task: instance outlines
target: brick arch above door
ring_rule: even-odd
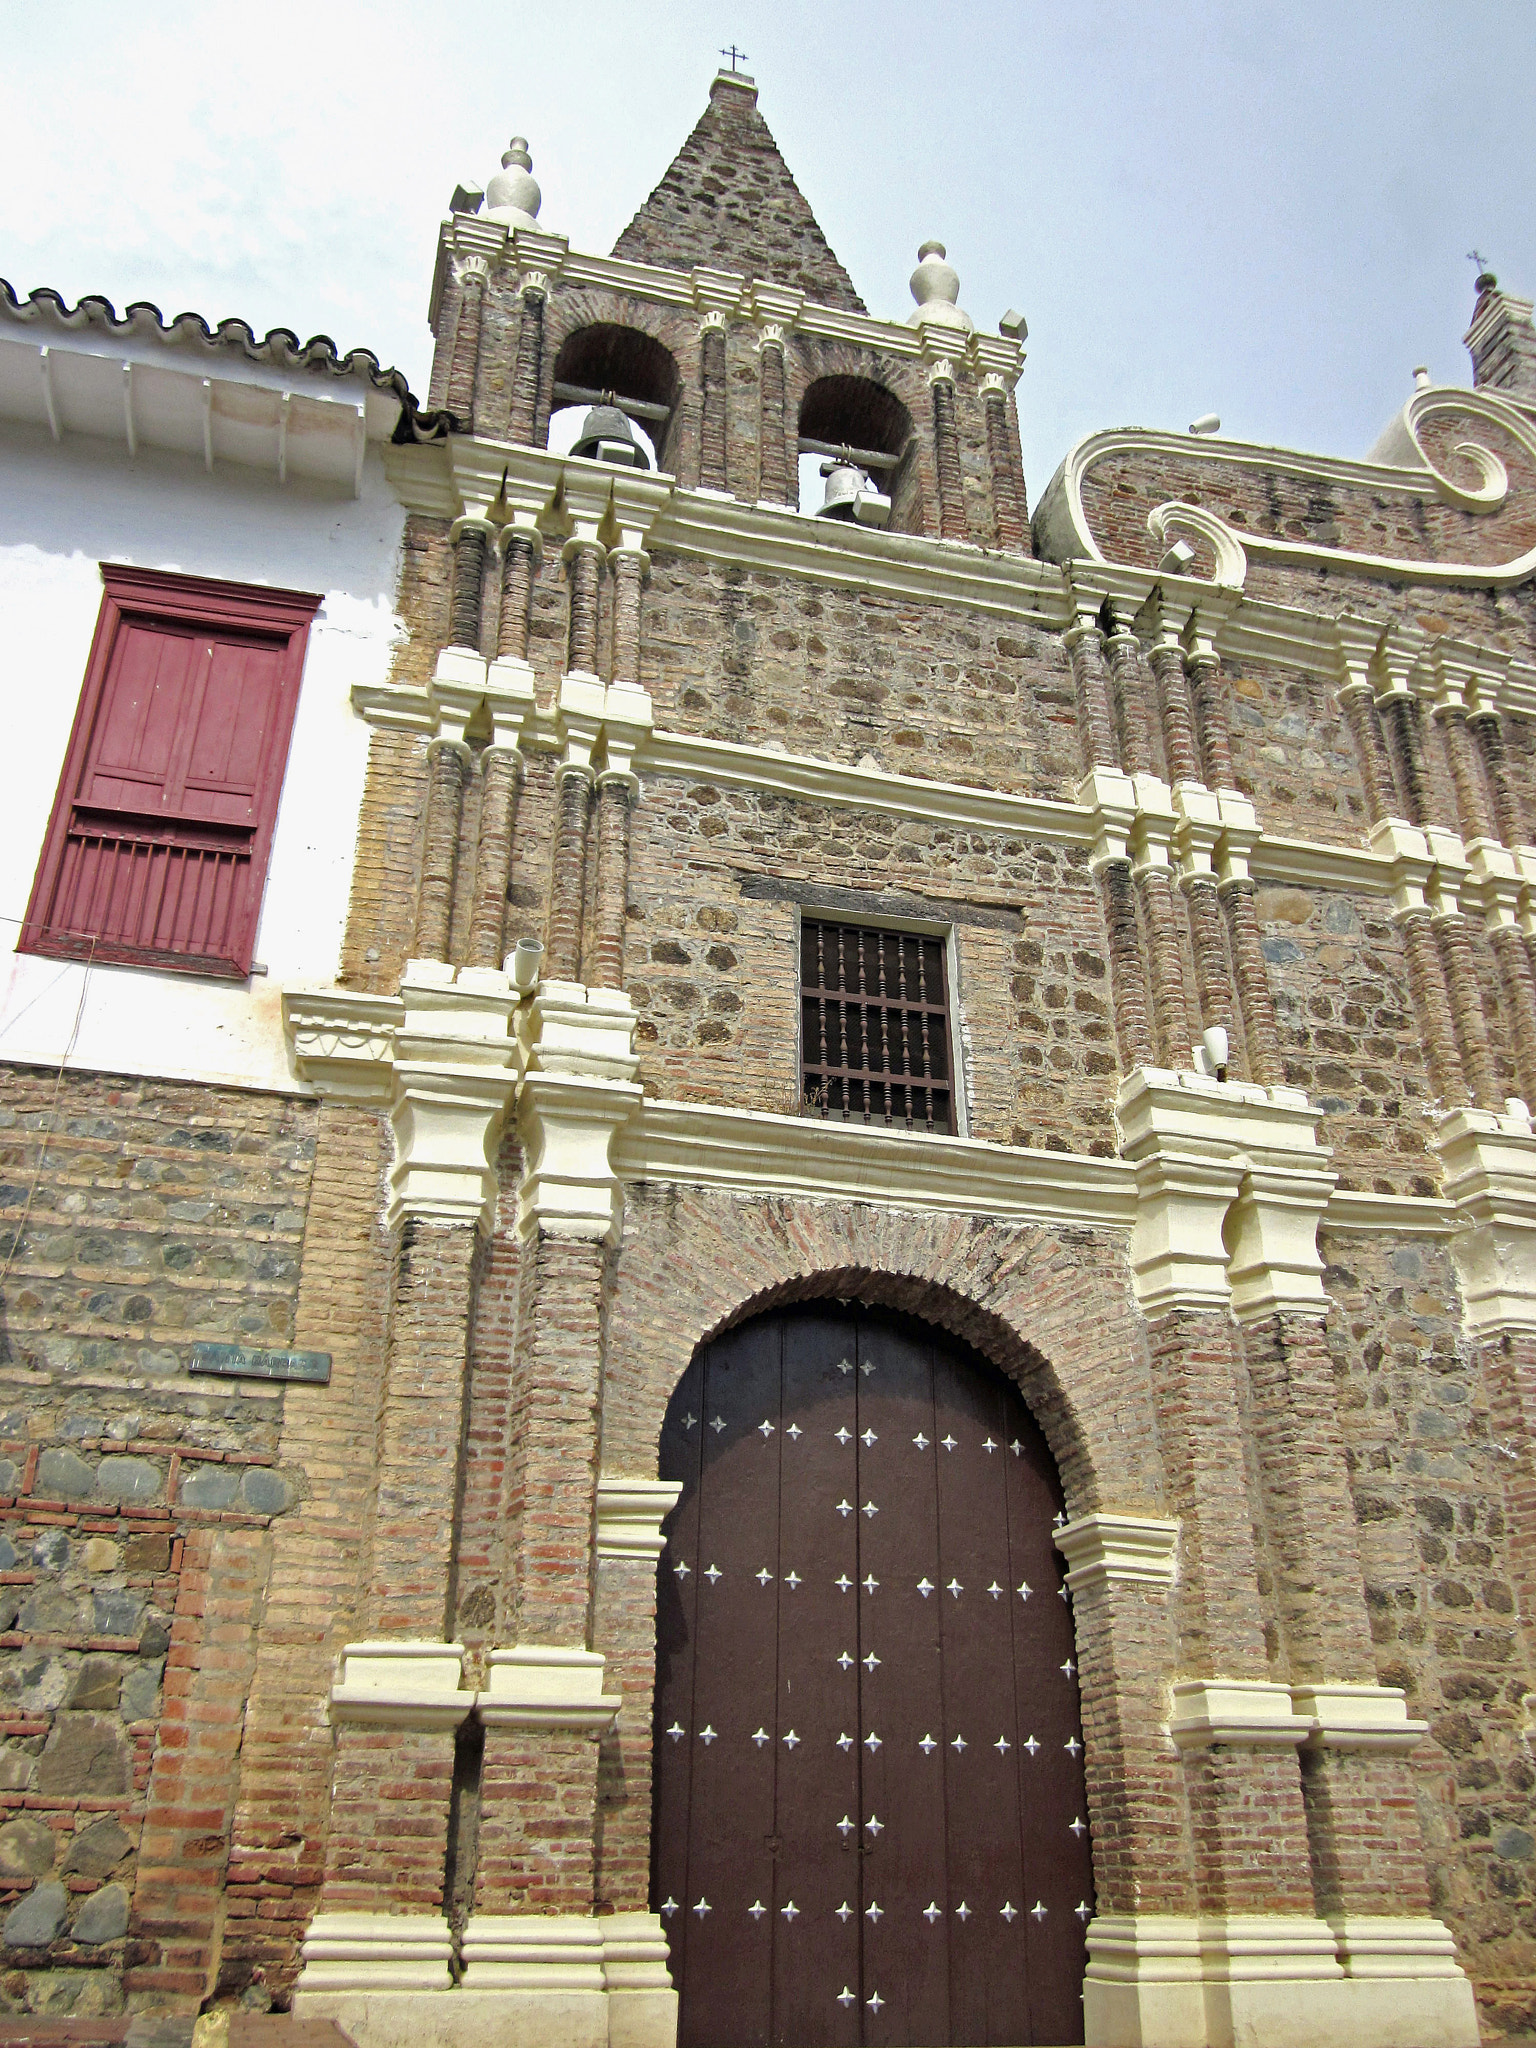
[[[1073,1517],[1104,1507],[1155,1515],[1164,1511],[1144,1326],[1133,1300],[1124,1234],[785,1197],[745,1199],[709,1190],[643,1185],[627,1189],[625,1230],[609,1318],[603,1398],[603,1463],[612,1472],[654,1473],[666,1404],[699,1345],[754,1314],[797,1300],[848,1299],[912,1313],[964,1340],[1014,1381],[1046,1437]]]

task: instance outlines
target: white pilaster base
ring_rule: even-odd
[[[1302,1916],[1235,1915],[1222,1917],[1108,1916],[1093,1920],[1087,1934],[1090,1958],[1083,1990],[1087,2048],[1356,2048],[1476,2048],[1479,2036],[1472,1988],[1456,1964],[1449,1932],[1434,1921],[1366,1917],[1328,1923]]]
[[[604,1975],[608,1990],[608,2048],[676,2048],[678,1997],[671,1984],[666,1936],[659,1917],[646,1911],[611,1915],[597,1922],[603,1933]]]
[[[307,2001],[320,1996],[368,1996],[381,1992],[414,1996],[449,1990],[451,1980],[452,1937],[447,1918],[440,1914],[385,1914],[341,1911],[318,1914],[302,1945],[303,1968],[295,1990],[295,2010],[309,2015],[318,2009]]]

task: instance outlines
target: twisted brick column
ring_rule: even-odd
[[[1120,767],[1114,734],[1108,680],[1103,658],[1103,637],[1096,623],[1081,621],[1066,632],[1062,640],[1070,656],[1076,692],[1080,741],[1084,768],[1090,772],[1095,766]]]
[[[641,589],[649,564],[649,556],[641,549],[618,547],[609,552],[608,563],[614,581],[612,681],[638,685],[640,666],[640,627]]]
[[[982,394],[994,512],[995,537],[998,547],[1015,552],[1024,552],[1027,526],[1024,480],[1011,433],[1008,412],[1008,395],[1000,379],[983,379]]]
[[[1402,937],[1414,1006],[1423,1027],[1426,1062],[1435,1096],[1444,1104],[1453,1107],[1467,1098],[1446,984],[1430,915],[1427,909],[1421,906],[1393,914]]]
[[[597,779],[597,852],[593,911],[596,929],[592,937],[589,979],[597,987],[611,989],[622,988],[632,809],[638,786],[634,776],[607,769]]]
[[[1155,773],[1155,760],[1151,742],[1150,715],[1144,686],[1140,644],[1135,634],[1127,630],[1118,630],[1109,636],[1107,644],[1112,666],[1123,765],[1126,774]]]
[[[942,538],[965,539],[967,534],[962,474],[952,379],[946,375],[936,375],[931,379],[935,464],[939,496],[940,532]]]
[[[543,286],[528,284],[523,289],[510,403],[509,440],[527,445],[536,444],[544,349],[544,323],[546,296]]]
[[[582,765],[568,761],[560,768],[557,787],[557,814],[545,972],[553,980],[578,981],[581,976],[586,847],[592,792],[591,770]]]
[[[1174,1069],[1187,1062],[1190,1047],[1199,1033],[1190,1019],[1178,938],[1171,869],[1165,864],[1146,864],[1134,870],[1148,942],[1151,990],[1158,1065]]]
[[[1202,778],[1182,648],[1175,643],[1164,642],[1153,646],[1150,658],[1156,680],[1165,754],[1170,782],[1177,784],[1184,781],[1199,782]]]
[[[1489,806],[1481,775],[1478,753],[1469,730],[1465,708],[1455,704],[1437,713],[1444,735],[1456,796],[1461,835],[1465,841],[1494,836]]]
[[[1365,796],[1369,821],[1372,826],[1397,813],[1398,801],[1391,765],[1369,685],[1360,682],[1343,685],[1337,692],[1337,699],[1344,713],[1354,744]]]
[[[448,954],[465,783],[471,764],[470,750],[462,742],[438,739],[429,746],[427,757],[428,781],[425,840],[413,956],[419,958],[446,962]]]
[[[453,553],[453,577],[450,610],[451,645],[480,653],[483,583],[487,541],[495,530],[488,520],[466,517],[456,521],[452,531]]]
[[[1511,1031],[1522,1098],[1529,1104],[1536,1102],[1536,979],[1533,973],[1529,949],[1523,933],[1514,925],[1494,924],[1490,929],[1490,941],[1495,954],[1510,1016]]]
[[[567,543],[567,569],[569,588],[568,671],[597,675],[599,593],[605,551],[601,543],[582,539]]]
[[[1491,792],[1499,837],[1508,848],[1527,843],[1527,829],[1519,796],[1510,776],[1499,713],[1491,708],[1481,708],[1468,715],[1468,725],[1479,748]]]
[[[479,349],[485,295],[488,283],[488,268],[483,258],[469,257],[455,268],[460,297],[451,364],[447,383],[446,404],[466,429],[472,430],[477,381]]]
[[[1096,866],[1109,944],[1112,1001],[1122,1071],[1153,1063],[1154,1053],[1152,1033],[1149,1022],[1147,984],[1142,957],[1130,860],[1112,858]]]
[[[1215,788],[1233,788],[1234,776],[1230,750],[1230,733],[1218,659],[1214,653],[1196,652],[1187,658],[1188,685],[1199,733],[1207,786]]]
[[[1428,821],[1428,802],[1415,700],[1406,693],[1398,693],[1378,702],[1378,710],[1389,733],[1396,756],[1399,782],[1409,814],[1408,822],[1421,827]]]
[[[516,747],[489,746],[480,757],[482,787],[476,865],[466,964],[477,967],[500,968],[504,955],[504,924],[516,812],[524,758]]]
[[[703,488],[721,490],[727,489],[727,432],[726,339],[723,325],[710,321],[703,329],[700,345],[701,398],[700,459],[700,483]]]
[[[1242,1017],[1249,1077],[1264,1087],[1280,1086],[1285,1082],[1278,1027],[1256,915],[1254,886],[1251,877],[1231,875],[1218,882],[1217,895],[1225,911]]]
[[[501,596],[497,638],[497,657],[527,661],[530,616],[536,557],[536,544],[533,535],[509,527],[502,531],[503,554]]]
[[[427,409],[437,411],[446,405],[461,296],[459,284],[454,269],[450,266],[439,308],[432,369],[428,388]]]
[[[1458,910],[1443,912],[1433,917],[1432,924],[1449,995],[1462,1070],[1474,1104],[1482,1109],[1502,1109],[1478,983],[1468,918]]]
[[[1180,877],[1188,909],[1197,995],[1201,1027],[1219,1024],[1228,1030],[1230,1060],[1240,1079],[1247,1060],[1244,1036],[1237,1013],[1215,877],[1199,873]]]
[[[778,504],[791,503],[786,425],[785,363],[782,331],[774,327],[763,330],[759,345],[759,473],[758,496],[761,501]]]

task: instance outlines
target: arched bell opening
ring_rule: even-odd
[[[1044,1436],[1013,1381],[961,1339],[911,1314],[849,1300],[785,1304],[736,1322],[700,1346],[667,1406],[659,1475],[681,1485],[658,1572],[651,1907],[662,1916],[681,2002],[679,2048],[734,2042],[1016,2043],[1081,2041],[1084,1932],[1094,1899],[1073,1623],[1053,1531],[1063,1515],[1062,1486]]]
[[[669,469],[681,382],[674,358],[662,343],[637,329],[601,322],[575,331],[564,340],[556,360],[547,446],[555,453],[575,452],[645,468]],[[635,454],[624,452],[627,440]]]
[[[908,410],[894,394],[874,380],[850,375],[827,375],[812,381],[803,396],[799,416],[799,505],[806,513],[906,531],[917,530],[913,424]],[[875,497],[889,501],[888,512],[872,502]]]

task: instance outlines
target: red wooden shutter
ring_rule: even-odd
[[[310,618],[321,600],[301,594],[109,567],[102,569],[107,594],[23,942],[37,952],[242,977],[248,973]]]

